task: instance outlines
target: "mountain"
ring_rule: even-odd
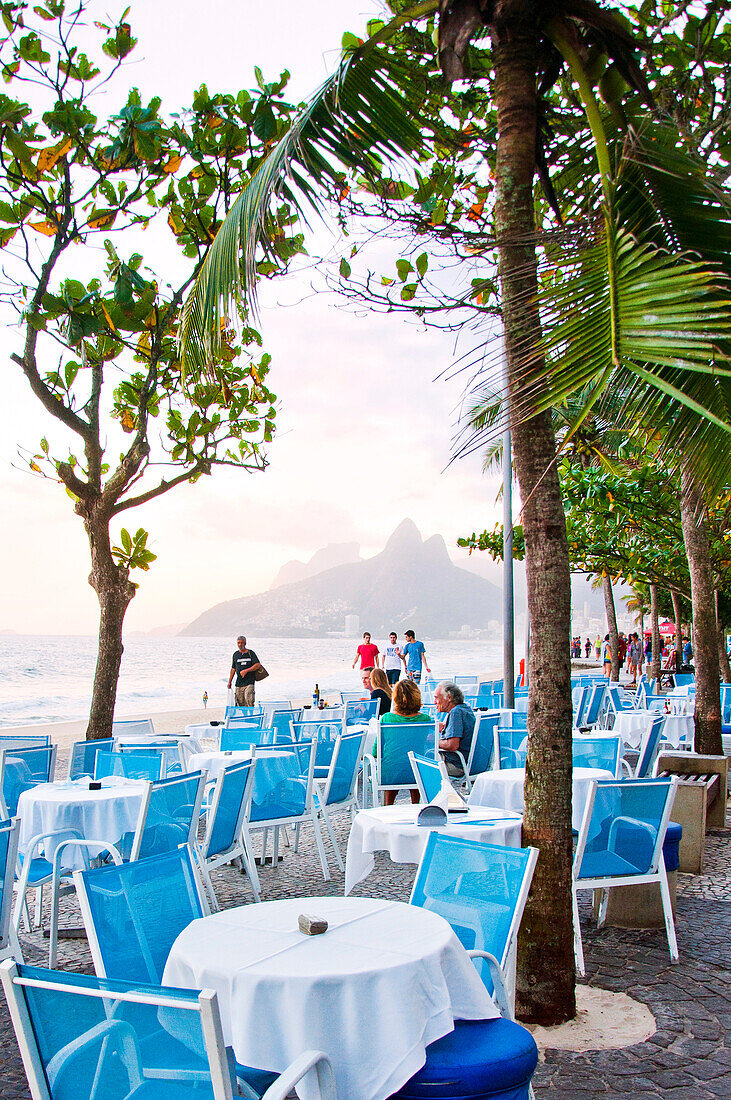
[[[376,637],[394,629],[400,633],[412,626],[418,636],[444,637],[462,627],[485,628],[490,620],[501,619],[501,592],[494,584],[454,565],[449,556],[442,536],[436,535],[424,541],[413,522],[405,519],[392,534],[382,552],[369,559],[337,565],[308,578],[281,585],[266,592],[221,603],[201,614],[180,633],[190,636],[218,636],[242,632],[266,636],[307,637],[343,631],[346,616],[358,616],[361,630],[371,630]]]
[[[331,544],[319,550],[305,563],[298,560],[293,560],[283,564],[269,589],[273,589],[282,585],[304,580],[328,569],[344,564],[353,563],[361,560],[359,552],[359,545],[353,541],[349,543]]]

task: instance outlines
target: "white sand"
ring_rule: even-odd
[[[580,985],[576,988],[577,1004],[577,1015],[574,1020],[553,1027],[529,1026],[538,1046],[542,1061],[545,1049],[558,1049],[580,1052],[621,1048],[645,1041],[656,1032],[655,1018],[648,1007],[623,993],[609,991],[596,987]]]

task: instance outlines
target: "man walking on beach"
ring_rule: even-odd
[[[229,676],[228,685],[229,690],[235,675],[235,701],[237,706],[255,706],[255,673],[262,667],[255,652],[246,648],[246,639],[243,635],[237,638],[237,648],[232,655],[232,665]]]
[[[363,643],[358,646],[356,656],[352,666],[354,669],[359,659],[361,663],[360,670],[364,688],[370,689],[369,684],[366,683],[372,670],[378,667],[378,661],[379,651],[377,646],[371,643],[371,635],[368,631],[363,633]]]
[[[421,641],[416,641],[414,630],[407,630],[405,633],[406,643],[404,647],[403,652],[406,662],[406,672],[407,678],[414,681],[418,684],[421,680],[422,668],[422,663],[428,675],[431,673],[426,661],[425,647]]]
[[[403,652],[397,643],[397,634],[393,630],[389,635],[389,641],[385,648],[383,663],[383,669],[386,673],[389,682],[392,686],[399,681],[402,665],[404,662]]]

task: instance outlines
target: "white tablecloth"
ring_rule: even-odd
[[[481,773],[475,780],[468,800],[470,805],[488,805],[507,810],[522,812],[524,804],[524,793],[525,771],[522,767]],[[591,781],[616,778],[609,771],[589,768],[573,768],[572,827],[579,831],[589,793]]]
[[[127,832],[133,832],[137,823],[145,788],[145,781],[131,780],[120,777],[109,777],[101,782],[105,785],[98,791],[88,789],[88,777],[79,780],[55,784],[42,784],[22,793],[18,805],[18,815],[21,819],[19,849],[23,854],[33,836],[63,829],[76,829],[86,840],[97,840],[115,843]],[[68,848],[62,865],[68,869],[81,869],[84,865],[80,850]],[[51,859],[56,847],[56,843],[50,842],[45,847],[45,857]],[[101,847],[87,849],[91,859],[102,851]]]
[[[261,772],[255,771],[252,797],[255,802],[261,802],[272,786],[286,779],[300,775],[300,765],[295,753],[282,749],[261,753],[271,762],[267,767],[265,780],[260,778]],[[214,751],[194,754],[189,759],[188,766],[191,771],[207,770],[209,780],[216,779],[222,768],[251,758],[251,750],[233,750],[229,752]]]
[[[349,894],[353,887],[369,875],[374,865],[374,852],[385,849],[393,862],[418,864],[432,828],[415,824],[416,815],[421,807],[410,804],[359,811],[353,821],[348,840],[345,874],[345,895]],[[450,815],[446,826],[439,827],[438,832],[497,845],[521,846],[522,815],[477,805],[471,806],[468,813]]]
[[[206,751],[192,754],[189,759],[188,764],[190,771],[207,771],[209,780],[216,780],[222,768],[251,759],[252,754],[250,749],[243,750],[233,750],[229,752],[213,751]]]
[[[207,741],[212,741],[216,743],[220,743],[220,732],[223,727],[223,723],[214,726],[209,723],[195,723],[186,725],[185,730],[185,736],[195,738],[201,745]]]
[[[324,722],[341,723],[344,716],[344,706],[332,706],[321,709],[312,707],[302,710],[302,722]]]
[[[638,710],[639,711],[619,713],[616,717],[613,732],[619,734],[626,745],[636,749],[640,747],[642,735],[650,726],[658,713],[663,714],[665,720],[661,736],[662,740],[669,742],[673,747],[678,748],[682,740],[686,738],[692,743],[694,732],[694,719],[692,715],[676,715],[670,714],[664,715],[662,711]]]
[[[278,1072],[308,1048],[324,1050],[332,1060],[338,1096],[345,1100],[384,1100],[405,1083],[424,1064],[426,1046],[453,1029],[454,1018],[483,1019],[498,1015],[479,975],[448,923],[435,913],[400,903],[374,899],[318,897],[282,900],[232,909],[192,922],[176,939],[164,969],[163,984],[188,988],[208,988],[217,991],[226,1044],[232,1044],[237,1062]],[[324,917],[330,925],[326,934],[309,938],[298,931],[297,917],[300,912]],[[306,1100],[312,1093],[304,1083],[297,1092]]]

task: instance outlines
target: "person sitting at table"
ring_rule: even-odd
[[[379,717],[391,711],[392,701],[392,689],[386,674],[382,669],[374,668],[370,674],[371,693],[370,694],[371,700],[377,699],[379,702]]]
[[[457,685],[449,681],[443,681],[437,687],[434,694],[434,700],[439,714],[446,714],[446,719],[439,723],[439,730],[442,735],[438,745],[450,776],[462,778],[465,773],[457,753],[461,753],[466,762],[469,754],[476,721],[476,717],[473,711],[465,702],[463,693]]]
[[[391,710],[381,717],[383,751],[384,757],[384,770],[388,759],[389,741],[397,736],[398,730],[385,732],[384,727],[402,725],[406,723],[431,722],[431,716],[421,712],[422,697],[418,685],[412,680],[405,679],[398,682],[393,689]],[[385,806],[393,805],[399,790],[385,790],[383,794]],[[411,803],[418,803],[420,798],[418,789],[410,789]]]

